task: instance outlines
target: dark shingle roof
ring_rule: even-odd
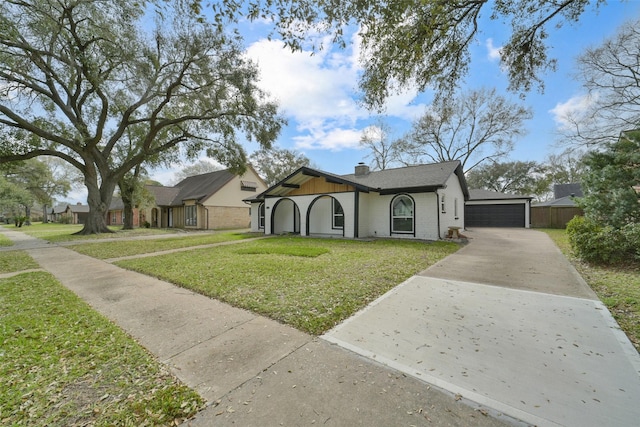
[[[582,197],[583,195],[582,189],[580,183],[572,183],[568,184],[554,184],[554,199],[560,199],[564,197],[569,196]]]
[[[492,200],[515,199],[533,199],[529,196],[509,194],[489,190],[481,189],[470,189],[469,192],[470,197],[469,200]]]
[[[122,210],[124,209],[124,205],[123,200],[119,197],[113,197],[111,202],[109,206],[109,210]]]
[[[450,161],[441,163],[410,166],[371,172],[367,174],[358,176],[354,174],[343,175],[342,178],[364,185],[372,189],[379,189],[384,190],[414,188],[425,187],[438,187],[444,185],[447,180],[460,164],[458,161]]]
[[[179,192],[181,188],[173,187],[168,187],[153,185],[146,185],[145,188],[153,194],[155,198],[155,202],[157,206],[171,206],[172,202]]]
[[[370,172],[360,175],[353,174],[343,175],[338,175],[306,167],[300,168],[262,193],[244,201],[255,201],[262,200],[267,196],[283,196],[313,178],[318,177],[323,177],[329,182],[349,185],[365,192],[373,191],[383,194],[406,191],[434,191],[445,186],[446,182],[452,174],[456,174],[461,184],[465,198],[469,196],[461,166],[459,160],[441,163],[420,165]]]
[[[215,193],[231,180],[235,176],[227,170],[222,170],[199,175],[188,177],[181,181],[176,185],[180,190],[173,200],[172,205],[182,205],[184,200],[201,200],[206,198]]]

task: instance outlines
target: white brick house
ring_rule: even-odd
[[[373,172],[363,164],[356,166],[354,174],[338,175],[306,167],[301,168],[260,194],[244,201],[251,204],[251,229],[256,232],[263,231],[266,235],[290,233],[306,236],[337,236],[351,238],[384,237],[437,240],[446,236],[450,226],[464,228],[464,206],[469,194],[460,161],[451,161],[435,164],[419,165]]]

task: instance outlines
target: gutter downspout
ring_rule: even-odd
[[[359,199],[360,193],[358,189],[356,189],[354,195],[354,201],[355,205],[354,214],[354,238],[359,238]]]
[[[206,230],[209,230],[209,211],[207,207],[203,205],[201,205],[206,212]]]
[[[437,191],[435,192],[436,196],[436,205],[437,225],[437,230],[438,240],[441,240],[440,223],[440,196],[438,192]]]

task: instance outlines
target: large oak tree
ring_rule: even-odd
[[[243,170],[247,157],[239,140],[241,135],[268,148],[279,132],[282,122],[273,103],[269,102],[255,84],[258,77],[257,68],[243,56],[239,38],[221,27],[209,24],[181,0],[151,2],[122,0],[4,0],[0,5],[0,154],[0,163],[48,155],[63,159],[81,172],[87,190],[90,215],[81,233],[108,232],[105,216],[118,180],[148,159],[167,158],[181,154],[195,157],[204,150],[208,155],[235,170]]]
[[[536,86],[543,90],[542,73],[556,69],[556,59],[550,56],[547,39],[550,31],[563,25],[578,22],[586,7],[599,7],[606,0],[329,0],[223,0],[212,4],[219,23],[248,19],[260,19],[275,23],[275,32],[294,50],[309,42],[309,35],[330,34],[333,42],[344,46],[351,40],[344,35],[350,34],[356,24],[361,45],[363,73],[360,82],[366,104],[372,107],[381,107],[387,97],[397,89],[414,86],[421,91],[427,88],[434,88],[441,93],[447,93],[456,88],[469,69],[470,47],[477,43],[484,16],[511,26],[510,36],[501,49],[502,66],[507,71],[511,89],[523,93]],[[194,4],[209,5],[201,0],[193,0]]]

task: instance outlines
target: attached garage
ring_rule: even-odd
[[[469,190],[470,196],[469,200],[465,204],[465,228],[474,227],[522,227],[529,228],[530,224],[530,207],[531,197],[518,195],[513,195],[484,190]]]

